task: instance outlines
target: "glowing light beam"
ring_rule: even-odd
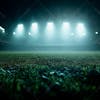
[[[78,23],[76,28],[77,34],[81,37],[85,36],[86,34],[86,29],[83,23]]]
[[[48,38],[53,38],[54,36],[55,29],[54,24],[53,22],[48,22],[46,28],[46,34]]]
[[[31,32],[34,33],[38,33],[38,23],[34,22],[33,24],[32,22],[31,28]]]

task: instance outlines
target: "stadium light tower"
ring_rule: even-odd
[[[54,32],[54,23],[52,22],[48,22],[47,25],[47,30],[52,32],[53,30]]]
[[[3,33],[5,33],[5,29],[1,26],[0,27],[0,31]]]
[[[65,40],[70,30],[70,23],[66,22],[64,22],[63,21],[61,30],[61,34],[64,40],[65,37]]]
[[[32,38],[36,38],[37,40],[39,30],[38,23],[37,22],[33,22],[30,27],[30,29],[28,35],[34,37]]]
[[[86,34],[86,29],[83,23],[78,23],[76,28],[77,34],[81,37],[85,36]]]
[[[22,24],[18,24],[15,31],[14,30],[13,35],[20,36],[22,36],[24,33],[24,25]]]
[[[95,32],[96,35],[100,34],[98,33],[100,32]]]
[[[38,33],[38,23],[34,22],[33,24],[32,22],[31,28],[31,32],[34,33]]]
[[[16,32],[13,32],[13,35],[16,35]]]
[[[18,24],[17,27],[17,32],[19,33],[23,32],[24,28],[24,25],[22,24]]]
[[[49,38],[53,37],[55,29],[54,28],[54,23],[52,22],[48,22],[46,28],[46,36]]]
[[[65,31],[65,32],[70,30],[70,23],[66,22],[63,22],[62,26],[62,30]]]
[[[28,35],[31,36],[32,35],[29,31]]]

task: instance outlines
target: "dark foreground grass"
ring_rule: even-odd
[[[99,100],[100,98],[100,52],[62,52],[64,53],[53,52],[47,53],[49,52],[33,52],[1,52],[0,55],[0,99],[17,100],[21,100],[28,99],[32,100],[53,99],[71,99],[76,100],[74,99],[85,100]]]

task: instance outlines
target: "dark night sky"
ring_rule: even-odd
[[[94,25],[98,27],[100,27],[100,0],[0,0],[0,25],[2,25],[6,27],[8,27],[17,21],[28,21],[26,22],[33,20],[31,19],[40,20],[53,20],[58,19],[77,20],[83,19],[81,20],[87,20]]]

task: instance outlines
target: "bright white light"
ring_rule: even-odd
[[[13,32],[13,35],[16,35],[16,32]]]
[[[96,35],[100,34],[98,33],[100,32],[95,32]]]
[[[48,22],[47,25],[46,30],[52,32],[54,31],[54,23],[52,22]]]
[[[18,24],[17,27],[17,31],[18,33],[22,33],[24,30],[24,25],[22,24]]]
[[[0,25],[0,30],[4,30],[5,29],[1,26]]]
[[[31,36],[32,35],[30,32],[27,34]]]
[[[70,30],[70,23],[66,22],[63,22],[61,30],[61,35],[63,39],[66,39],[68,36],[68,34]]]
[[[63,31],[67,31],[70,30],[70,24],[67,22],[63,22],[62,29]]]
[[[72,33],[71,32],[71,36],[74,36],[76,34]]]
[[[2,33],[5,33],[5,29],[1,26],[0,27],[0,31],[1,29]]]
[[[46,28],[46,34],[48,38],[49,38],[53,37],[55,29],[54,27],[54,23],[52,22],[48,22]]]
[[[85,36],[86,34],[86,29],[84,25],[85,24],[79,23],[78,24],[76,28],[77,32],[79,36]]]
[[[13,35],[15,35],[17,37],[22,36],[24,33],[24,25],[22,24],[18,24],[14,32],[13,31]]]
[[[81,23],[80,22],[77,26],[77,30],[79,33],[84,32],[84,28],[85,29],[83,24]]]
[[[2,33],[5,33],[5,29],[4,30],[3,28]]]
[[[38,33],[38,23],[32,23],[31,30],[31,32],[36,33]]]

